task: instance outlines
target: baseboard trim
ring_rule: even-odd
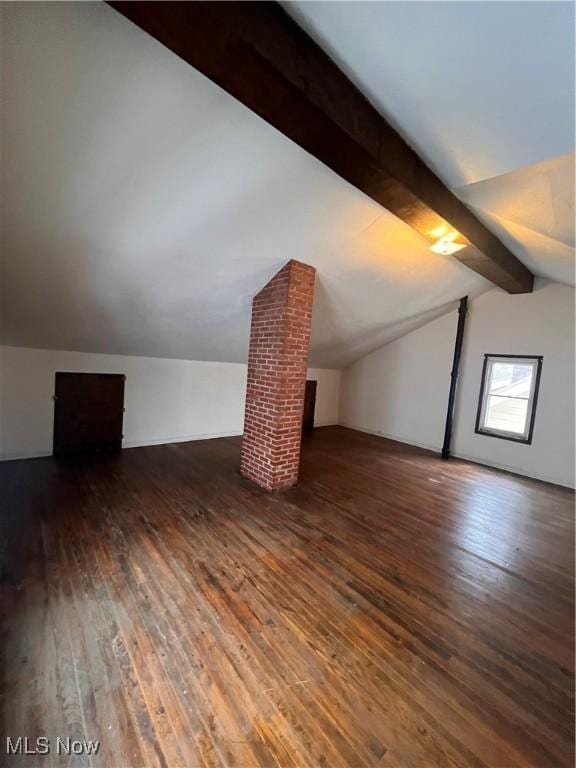
[[[139,441],[127,441],[123,442],[122,448],[126,449],[151,446],[185,442],[189,442],[228,437],[235,437],[243,435],[242,431],[230,431],[232,432],[206,433],[182,436]]]
[[[525,478],[532,479],[554,485],[574,490],[574,486],[562,480],[556,478],[552,478],[536,473],[527,474],[519,469],[511,466],[497,463],[491,463],[481,458],[470,455],[466,455],[456,452],[452,452],[451,456],[455,458],[520,476]],[[340,422],[340,426],[398,442],[432,451],[440,456],[440,447],[423,444],[409,441],[400,437],[378,431],[370,430],[342,422]]]
[[[211,433],[204,433],[173,437],[159,438],[144,440],[124,441],[122,445],[122,450],[127,449],[185,442],[223,438],[226,437],[237,437],[242,435],[243,431],[230,431]],[[41,458],[53,456],[50,450],[49,452],[37,452],[0,456],[0,462]],[[330,422],[314,425],[319,428],[326,426],[335,426],[336,422]]]
[[[243,432],[233,431],[231,432],[211,433],[207,433],[175,437],[151,439],[140,441],[125,441],[122,445],[122,450],[133,448],[184,442],[188,442],[226,437],[240,436]],[[34,452],[22,454],[11,454],[0,456],[0,462],[52,457],[52,451],[48,452]]]
[[[0,462],[12,461],[33,459],[40,458],[44,458],[52,456],[52,452],[39,452],[35,453],[17,454],[12,454],[4,455],[0,456]]]
[[[441,449],[437,446],[433,446],[428,444],[414,442],[385,432],[367,429],[344,422],[339,422],[339,425],[353,430],[398,442],[403,444],[421,448],[439,454]]]
[[[474,456],[465,455],[453,452],[451,455],[455,458],[473,463],[490,468],[492,468],[522,477],[539,481],[573,490],[575,489],[575,486],[560,479],[555,479],[536,473],[527,474],[512,466],[498,463],[489,463],[484,459]]]
[[[552,478],[536,473],[527,474],[514,467],[497,463],[490,463],[479,457],[453,452],[452,457],[521,476],[574,490],[575,486],[562,480]],[[122,448],[126,449],[185,442],[241,436],[243,432],[233,431],[232,432],[208,433],[140,441],[128,441],[123,443]],[[379,431],[371,430],[340,421],[339,425],[353,430],[398,442],[431,451],[439,455],[440,451],[439,447],[407,440],[400,437]],[[0,462],[24,460],[51,457],[52,452],[37,452],[22,454],[0,456]],[[325,426],[336,426],[330,423],[314,425],[318,428]]]

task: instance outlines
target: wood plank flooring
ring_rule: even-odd
[[[444,462],[425,451],[337,427],[316,430],[304,445],[301,484],[283,495],[265,495],[238,475],[239,438],[125,450],[120,456],[66,464],[45,459],[0,464],[2,544],[2,620],[0,682],[0,765],[196,768],[364,768],[566,768],[573,766],[573,494],[567,490],[459,461]],[[51,753],[25,757],[6,754],[5,736],[50,737]],[[69,756],[55,752],[56,738],[100,741],[97,755]]]

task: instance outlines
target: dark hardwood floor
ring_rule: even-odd
[[[573,766],[573,494],[567,490],[459,461],[444,462],[425,451],[337,427],[318,430],[305,442],[301,484],[283,495],[266,495],[238,476],[239,438],[125,450],[120,456],[58,465],[52,458],[0,464],[2,542],[3,547],[0,728],[2,765],[197,768],[227,767],[354,768],[364,766],[395,768],[567,768]],[[6,756],[5,736],[51,737],[52,752],[46,756]],[[101,741],[98,755],[71,758],[56,753],[56,737]]]

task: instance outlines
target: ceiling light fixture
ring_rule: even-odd
[[[455,232],[438,239],[429,249],[433,252],[444,256],[453,254],[466,247],[466,244],[454,242],[458,235]]]

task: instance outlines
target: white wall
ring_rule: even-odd
[[[46,350],[4,346],[0,348],[0,459],[48,455],[52,452],[54,378],[56,371],[123,373],[127,375],[125,399],[124,447],[242,434],[243,427],[246,372],[245,364],[205,362]],[[316,426],[337,423],[340,380],[340,371],[311,369],[308,377],[317,379]]]
[[[574,441],[575,421],[574,288],[538,279],[533,293],[511,296],[495,288],[470,302],[460,374],[453,445],[454,455],[568,486],[574,486]],[[343,372],[340,420],[341,424],[439,451],[442,444],[457,318],[454,311],[383,347],[358,361]],[[474,433],[483,359],[485,353],[544,355],[543,368],[532,444],[527,446]]]
[[[450,366],[449,360],[454,346],[454,317],[451,312],[384,346],[358,361],[343,372],[340,414],[340,423],[349,427],[379,434],[430,449],[437,449],[445,418]]]

